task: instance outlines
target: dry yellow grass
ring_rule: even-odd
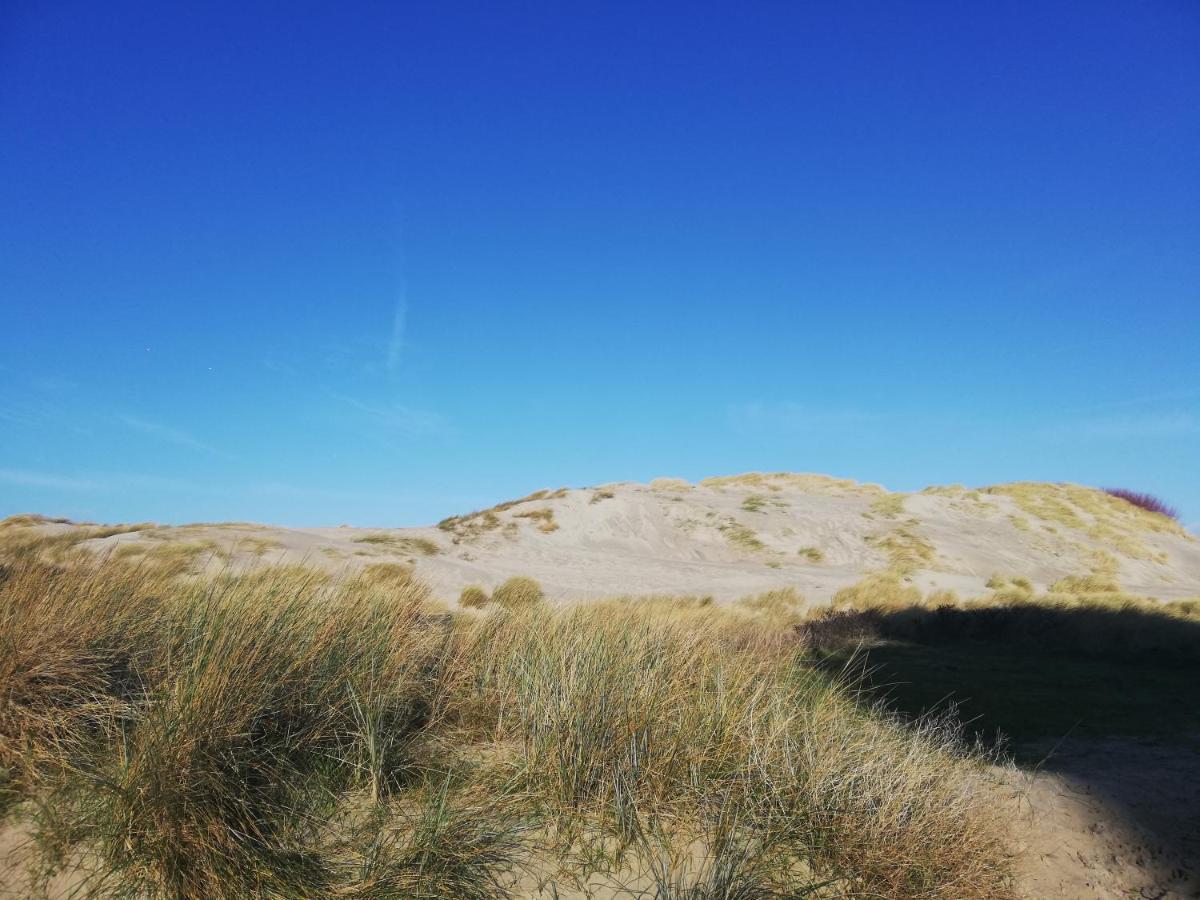
[[[908,495],[900,493],[889,493],[874,500],[871,504],[872,511],[885,518],[895,518],[904,513],[904,502]]]
[[[824,561],[825,556],[822,550],[816,547],[810,546],[799,549],[798,554],[812,563],[818,564]]]
[[[473,609],[482,608],[490,602],[491,598],[483,587],[476,585],[468,585],[462,589],[459,599],[459,605],[464,608]]]
[[[853,608],[858,610],[881,609],[896,609],[904,607],[923,605],[924,597],[920,589],[903,581],[902,576],[893,571],[870,574],[850,587],[844,588],[836,593],[831,602],[831,608],[836,610]]]
[[[802,473],[763,473],[753,472],[737,475],[705,478],[700,482],[701,486],[713,488],[751,488],[776,492],[785,489],[821,494],[841,494],[872,495],[886,493],[880,485],[861,483],[848,479],[839,479],[821,475]]]
[[[753,552],[762,552],[768,549],[766,545],[752,528],[731,518],[727,518],[717,525],[718,530],[722,533],[730,544],[737,548]]]
[[[679,493],[689,491],[693,489],[692,485],[684,479],[669,477],[660,477],[652,480],[649,484],[650,489],[658,492],[669,493]]]
[[[887,556],[890,569],[902,575],[906,575],[918,569],[929,568],[935,564],[937,559],[935,549],[929,541],[914,531],[912,526],[901,526],[881,536],[869,536],[866,540],[868,544],[884,552]]]
[[[1147,543],[1146,537],[1155,534],[1169,534],[1188,539],[1192,538],[1179,523],[1167,516],[1145,510],[1100,490],[1067,483],[1016,482],[983,489],[985,493],[1010,497],[1029,518],[1074,530],[1111,549],[1133,558],[1166,562],[1166,557]]]
[[[413,553],[425,556],[435,556],[441,551],[437,543],[426,537],[399,535],[386,532],[377,532],[352,539],[357,543],[364,543],[382,547],[394,552]]]
[[[535,579],[523,576],[515,576],[508,579],[495,588],[492,595],[492,601],[502,607],[509,609],[519,608],[537,605],[544,599],[544,593],[540,585]]]
[[[537,584],[514,578],[496,590],[496,605],[485,614],[450,616],[431,610],[428,591],[404,566],[380,565],[338,580],[298,566],[201,579],[102,558],[57,567],[27,555],[0,570],[0,766],[20,801],[13,815],[34,815],[47,873],[73,860],[88,859],[106,892],[147,898],[390,896],[478,900],[508,896],[522,871],[537,872],[561,885],[639,873],[675,896],[727,896],[730,884],[747,896],[942,898],[1008,897],[1005,834],[992,810],[993,794],[943,722],[906,726],[861,708],[809,666],[796,629],[804,600],[790,590],[759,595],[723,610],[704,598],[633,599],[559,609],[536,602]],[[688,869],[698,850],[712,865]]]

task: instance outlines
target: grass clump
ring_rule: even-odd
[[[428,591],[414,584],[356,578],[335,586],[323,575],[292,567],[218,578],[206,583],[166,582],[146,571],[109,564],[48,577],[44,571],[24,570],[4,583],[5,643],[15,644],[11,627],[55,662],[56,681],[40,699],[26,688],[19,706],[12,701],[23,670],[0,671],[5,691],[5,746],[40,747],[66,779],[53,797],[65,833],[85,836],[89,852],[103,866],[106,887],[124,895],[156,897],[295,896],[332,891],[336,867],[310,839],[311,822],[329,813],[335,792],[355,787],[378,799],[399,785],[407,745],[423,721],[428,707],[428,677],[440,638],[422,609]],[[74,579],[89,601],[91,623],[47,624],[44,611],[55,609],[56,577]],[[16,625],[22,602],[39,610]],[[172,587],[170,602],[159,599],[163,587]],[[99,752],[106,740],[120,752]],[[30,651],[15,646],[19,662]]]
[[[825,557],[824,552],[816,546],[811,546],[798,549],[798,554],[812,563],[818,564],[824,561]]]
[[[541,586],[535,579],[524,576],[515,576],[508,579],[495,588],[491,600],[503,608],[513,609],[537,605],[544,599],[544,593]]]
[[[689,491],[693,489],[692,485],[684,479],[671,477],[660,477],[652,480],[649,484],[650,489],[657,492],[676,493]]]
[[[589,504],[596,504],[608,499],[611,499],[615,497],[615,492],[609,489],[597,489],[593,491],[589,500]]]
[[[870,574],[853,585],[837,591],[831,601],[831,608],[835,610],[852,609],[856,610],[893,609],[921,605],[923,601],[923,595],[919,588],[903,581],[902,576],[893,571]]]
[[[730,518],[725,520],[717,526],[731,545],[744,550],[755,552],[761,552],[767,549],[766,544],[760,539],[755,531],[749,527]]]
[[[1063,577],[1051,585],[1050,592],[1057,594],[1118,594],[1122,591],[1120,585],[1109,575],[1092,573],[1088,575]]]
[[[554,520],[554,510],[548,506],[513,514],[514,518],[525,518],[537,523],[538,530],[543,533],[549,533],[558,530],[559,526]]]
[[[462,589],[459,599],[459,605],[464,608],[473,609],[481,608],[487,605],[491,600],[491,598],[483,587],[476,585],[468,585]]]
[[[353,538],[354,543],[365,543],[385,547],[400,552],[416,553],[425,556],[434,556],[440,552],[440,548],[436,542],[428,538],[417,536],[408,536],[396,535],[384,532],[377,532]]]
[[[885,518],[895,518],[904,513],[904,501],[908,495],[901,493],[888,493],[874,500],[871,504],[872,511]]]
[[[858,713],[827,680],[808,669],[790,626],[780,632],[765,615],[667,603],[618,602],[483,619],[461,638],[462,685],[454,715],[468,733],[485,734],[521,749],[507,764],[514,783],[546,813],[554,853],[621,882],[629,871],[651,871],[659,888],[685,889],[684,897],[728,880],[762,891],[734,896],[802,896],[822,885],[838,885],[834,896],[1008,897],[999,830],[984,812],[988,796],[958,756],[951,732],[927,724],[914,733]],[[713,866],[687,874],[679,862],[699,845]],[[792,605],[790,596],[764,598],[763,606]]]
[[[883,551],[887,556],[890,569],[902,575],[909,574],[917,569],[930,567],[936,561],[936,551],[932,544],[909,527],[898,527],[882,536],[868,536],[866,542]]]
[[[742,509],[749,512],[760,512],[767,503],[767,499],[764,495],[752,494],[744,499],[741,505]]]

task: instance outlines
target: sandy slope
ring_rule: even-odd
[[[1022,484],[983,489],[933,488],[914,494],[892,494],[877,486],[804,475],[747,475],[690,485],[674,480],[548,491],[422,528],[388,529],[331,528],[291,529],[245,524],[151,527],[90,539],[85,546],[121,556],[180,551],[182,558],[214,569],[300,561],[333,570],[390,562],[410,565],[449,603],[467,583],[492,587],[513,574],[535,576],[554,600],[663,592],[711,595],[720,601],[790,585],[818,604],[872,571],[896,569],[924,588],[953,588],[965,597],[982,593],[994,573],[1025,576],[1041,589],[1066,576],[1101,572],[1131,593],[1167,599],[1200,595],[1200,541],[1174,524],[1089,489],[1066,485]],[[1193,749],[1156,748],[1120,742],[1075,742],[1056,748],[1050,767],[1033,777],[1008,770],[997,772],[1018,825],[1020,886],[1029,897],[1200,897],[1200,819],[1200,755]],[[28,896],[14,876],[11,856],[0,868],[0,896]],[[0,858],[20,853],[21,834],[0,830]],[[79,526],[64,523],[39,526],[44,532],[65,532]],[[67,892],[70,879],[55,886]]]
[[[1091,489],[1039,484],[1004,486],[977,491],[960,488],[932,488],[916,494],[892,494],[879,487],[818,476],[748,475],[691,485],[674,480],[539,492],[530,498],[421,528],[387,529],[330,528],[292,529],[252,525],[204,525],[152,529],[89,542],[97,549],[175,541],[212,545],[239,562],[305,562],[333,569],[386,561],[408,563],[449,602],[469,583],[492,587],[514,574],[538,578],[551,598],[565,600],[624,594],[677,593],[711,595],[722,601],[782,586],[794,586],[814,603],[826,601],[839,589],[905,558],[913,581],[925,588],[951,588],[966,596],[984,593],[986,580],[995,573],[1026,576],[1043,589],[1062,576],[1086,574],[1108,566],[1127,592],[1167,599],[1200,595],[1200,541],[1179,527]]]

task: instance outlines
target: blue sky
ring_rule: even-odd
[[[195,4],[14,2],[0,13],[0,515],[29,510],[102,520],[255,520],[289,524],[418,524],[544,487],[761,470],[819,471],[912,490],[934,483],[1049,479],[1156,491],[1200,524],[1200,6],[1191,0],[963,4],[888,0],[815,4]]]

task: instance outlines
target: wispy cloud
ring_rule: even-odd
[[[760,432],[765,430],[804,433],[837,431],[851,429],[875,422],[881,419],[880,415],[852,409],[821,409],[791,402],[768,403],[757,401],[730,406],[727,411],[727,417],[732,428],[736,431],[744,433]]]
[[[179,446],[212,454],[227,458],[231,458],[229,454],[199,440],[187,432],[163,424],[126,414],[118,414],[117,420],[132,430],[161,441]]]
[[[1124,398],[1090,406],[1075,409],[1074,413],[1085,414],[1129,407],[1144,406],[1154,404],[1161,404],[1168,401],[1173,402],[1195,398],[1200,398],[1200,387],[1194,386],[1186,388],[1179,388],[1148,395],[1130,398]]]
[[[106,484],[93,480],[42,472],[17,469],[0,469],[0,482],[21,486],[46,488],[54,490],[78,492],[103,491],[110,487]]]
[[[1045,430],[1050,436],[1059,437],[1121,440],[1126,439],[1167,438],[1200,434],[1200,420],[1190,412],[1167,412],[1161,413],[1104,417],[1065,422]]]
[[[371,419],[376,424],[410,437],[428,437],[446,435],[452,430],[449,420],[437,412],[416,408],[401,404],[378,405],[365,402],[357,398],[329,390],[330,395],[336,398],[349,407]]]
[[[400,364],[405,343],[408,307],[406,285],[401,281],[398,298],[393,309],[392,325],[387,347],[386,362],[386,367],[389,372],[395,371]]]
[[[247,492],[257,496],[300,499],[349,500],[361,501],[378,499],[378,492],[352,491],[303,486],[280,482],[260,482],[247,486]]]

